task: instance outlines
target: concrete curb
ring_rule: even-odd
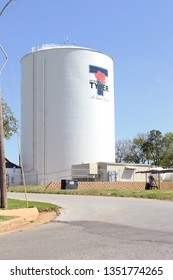
[[[38,218],[39,213],[37,208],[36,207],[32,208],[24,208],[20,209],[4,210],[0,211],[0,215],[3,216],[7,216],[16,217],[8,221],[0,222],[0,233],[6,231],[12,230],[24,225],[25,225],[33,221]]]

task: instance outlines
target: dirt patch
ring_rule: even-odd
[[[32,224],[43,224],[49,222],[54,219],[55,219],[58,214],[59,213],[54,212],[56,211],[52,211],[50,212],[45,212],[39,213],[39,214],[36,220],[34,220]]]
[[[26,219],[25,222],[22,224],[21,222],[14,225],[14,224],[10,226],[8,223],[8,227],[2,232],[0,232],[0,235],[10,233],[15,231],[19,231],[30,228],[38,226],[42,224],[48,223],[49,222],[54,219],[55,219],[58,214],[54,211],[50,212],[45,212],[39,213],[38,217],[35,220],[26,222]]]

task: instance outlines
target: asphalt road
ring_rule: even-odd
[[[22,230],[4,235],[0,235],[0,259],[8,260],[11,259],[59,259],[63,260],[76,259],[94,259],[98,260],[103,259],[141,259],[154,260],[161,259],[173,259],[173,203],[168,201],[149,200],[143,199],[123,198],[103,197],[58,195],[28,194],[28,200],[45,201],[57,204],[62,207],[61,214],[52,222],[34,228]],[[14,198],[24,199],[24,194],[10,193],[7,196]]]

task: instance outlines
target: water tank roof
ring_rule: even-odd
[[[29,52],[29,54],[37,52],[42,51],[56,49],[78,49],[91,51],[103,54],[110,57],[113,61],[113,58],[100,51],[95,50],[90,48],[82,47],[74,45],[70,45],[56,44],[43,44],[43,45],[35,47],[32,47],[31,52]],[[22,59],[26,56],[28,55],[27,53]]]
[[[32,52],[44,50],[51,49],[58,49],[56,48],[61,49],[63,48],[67,49],[71,48],[76,49],[82,49],[93,50],[89,48],[80,47],[75,45],[71,45],[55,44],[43,44],[42,46],[34,47],[31,49]]]

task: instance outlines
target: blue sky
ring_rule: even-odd
[[[0,43],[5,49],[9,58],[8,62],[1,76],[1,84],[3,92],[3,98],[8,102],[20,123],[20,103],[21,69],[20,61],[22,57],[30,51],[32,47],[44,44],[55,44],[64,43],[64,38],[68,38],[68,43],[73,45],[76,40],[77,45],[98,50],[105,53],[113,58],[115,63],[114,67],[115,97],[115,122],[116,140],[125,139],[132,139],[139,133],[145,133],[153,129],[157,129],[164,133],[173,131],[173,15],[173,0],[89,0],[85,1],[79,0],[13,0],[0,18]],[[5,141],[6,155],[10,160],[18,163],[18,143],[21,139],[15,136],[11,140]],[[0,11],[8,1],[8,0],[0,0]],[[0,62],[2,65],[2,53],[0,56]]]

